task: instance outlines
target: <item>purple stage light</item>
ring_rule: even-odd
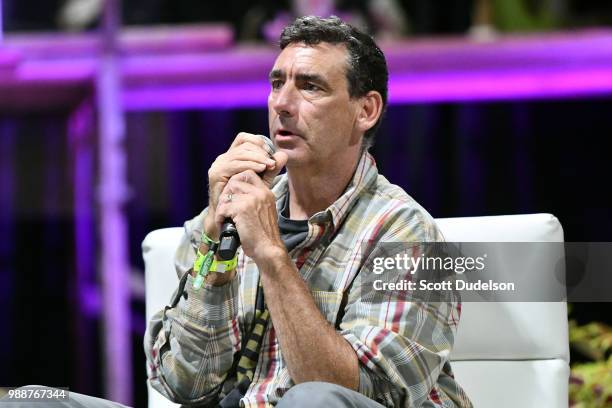
[[[261,82],[233,83],[210,84],[202,85],[156,87],[152,86],[142,88],[123,90],[123,102],[126,109],[132,111],[165,110],[175,110],[199,108],[204,109],[256,108],[265,107],[269,90],[269,83]]]
[[[390,75],[390,103],[420,103],[543,98],[565,98],[599,96],[612,94],[612,32],[608,30],[502,37],[490,43],[478,43],[466,38],[415,40],[383,45],[388,58]],[[214,47],[204,51],[200,46],[207,41],[193,37],[193,46],[188,39],[179,52],[170,46],[172,42],[164,39],[164,46],[133,41],[126,46],[120,62],[125,109],[133,111],[175,109],[265,107],[268,93],[267,75],[278,52],[278,48],[267,46],[236,46],[232,48]],[[4,48],[0,48],[0,61],[5,61],[0,70],[0,106],[16,105],[15,96],[18,91],[20,105],[27,105],[28,94],[34,104],[40,105],[40,95],[47,89],[53,99],[71,101],[78,95],[74,88],[90,89],[94,80],[97,61],[91,49],[95,44],[85,41],[82,57],[76,58],[76,46],[66,48],[55,35],[50,37],[24,38],[7,38]]]
[[[393,76],[390,81],[390,88],[389,95],[390,103],[422,103],[520,99],[559,98],[612,94],[612,67],[608,68],[590,68],[569,70],[557,69],[532,69],[521,71],[492,70],[475,74],[465,72],[422,75],[417,77],[409,75]]]
[[[414,75],[410,74],[392,75],[389,84],[389,104],[454,102],[469,101],[584,97],[612,94],[612,67],[609,68],[590,68],[569,70],[557,69],[532,69],[523,71],[495,70],[477,73],[461,72],[449,72]],[[126,109],[132,111],[202,109],[261,108],[266,106],[269,84],[265,81],[253,81],[244,83],[217,83],[200,85],[152,86],[123,90],[123,102]]]

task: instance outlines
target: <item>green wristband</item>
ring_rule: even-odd
[[[200,241],[210,247],[213,244],[219,244],[219,241],[216,241],[211,238],[203,231],[202,232]]]
[[[211,268],[211,265],[214,259],[214,255],[217,249],[217,243],[213,242],[209,245],[209,249],[205,255],[198,248],[196,260],[194,262],[193,269],[195,273],[195,278],[193,284],[193,289],[198,290],[203,286],[205,277],[207,276]]]
[[[196,274],[199,274],[202,269],[202,267],[206,258],[206,255],[204,254],[198,249],[197,254],[197,256],[193,266],[193,269]]]
[[[193,289],[198,290],[203,286],[205,277],[209,274],[210,267],[214,257],[214,251],[208,251],[205,256],[198,250],[198,257],[194,263],[194,270],[196,274],[193,284]]]
[[[232,270],[236,268],[237,264],[237,257],[236,255],[233,259],[225,261],[217,260],[213,260],[210,269],[211,272],[215,272],[224,273]]]

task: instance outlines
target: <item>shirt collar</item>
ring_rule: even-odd
[[[335,231],[342,222],[363,191],[369,187],[377,179],[378,173],[375,161],[371,154],[366,151],[361,156],[351,180],[347,187],[338,199],[329,206],[326,210],[316,213],[310,217],[309,222],[317,224],[327,224],[330,220]],[[288,192],[288,177],[286,173],[275,178],[271,188],[276,197],[276,204],[278,212],[282,210],[284,199]]]

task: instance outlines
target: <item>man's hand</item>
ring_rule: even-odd
[[[251,170],[247,170],[231,177],[220,197],[220,201],[217,207],[215,220],[218,228],[223,222],[225,218],[231,218],[234,222],[238,231],[244,253],[256,261],[273,255],[278,251],[285,251],[284,246],[280,236],[277,219],[278,219],[275,198],[267,183]],[[285,153],[279,151],[277,166],[273,172],[277,173],[286,164],[287,157]]]
[[[270,183],[284,165],[286,159],[280,164],[277,152],[271,159],[264,148],[264,141],[257,135],[241,132],[235,139],[227,152],[217,157],[208,172],[209,194],[209,208],[208,215],[205,221],[204,229],[212,238],[218,238],[219,230],[217,223],[214,221],[216,209],[219,203],[219,198],[221,194],[231,177],[239,173],[249,170],[255,173],[263,174],[265,182]]]

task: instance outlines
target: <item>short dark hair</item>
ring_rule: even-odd
[[[337,17],[322,18],[314,16],[298,17],[293,23],[284,28],[280,36],[280,48],[283,49],[290,44],[303,42],[307,45],[313,45],[323,42],[334,44],[345,44],[349,55],[346,75],[348,83],[348,91],[351,98],[357,98],[365,95],[372,90],[379,92],[382,97],[383,105],[383,114],[387,105],[388,83],[388,70],[384,54],[369,35],[346,23]],[[382,119],[382,113],[375,125],[364,134],[363,148],[367,149],[374,144],[375,135]]]

